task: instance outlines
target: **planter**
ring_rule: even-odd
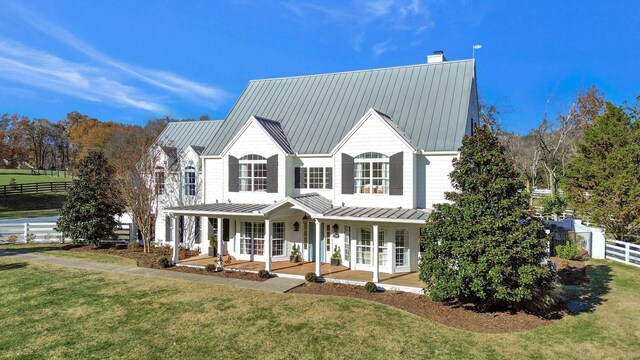
[[[332,258],[331,261],[331,266],[339,266],[341,261],[340,259],[336,259]]]
[[[290,258],[289,262],[292,263],[296,263],[300,262],[300,257],[298,256],[290,256]]]
[[[215,247],[209,247],[208,250],[208,256],[212,257],[216,256],[216,251]]]

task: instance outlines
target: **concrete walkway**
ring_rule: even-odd
[[[145,268],[129,265],[123,265],[95,262],[61,257],[57,257],[28,253],[5,251],[0,250],[0,257],[10,257],[26,261],[30,261],[76,268],[114,273],[121,273],[134,275],[195,282],[206,284],[231,286],[283,293],[304,283],[304,280],[278,277],[271,278],[263,282],[232,278],[220,276],[203,275],[156,269]]]

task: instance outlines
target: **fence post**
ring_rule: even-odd
[[[29,224],[25,222],[24,225],[24,238],[26,244],[27,242],[27,238],[29,234]]]
[[[20,184],[20,194],[23,195],[23,186],[24,185]]]
[[[630,245],[629,243],[625,243],[625,263],[630,264]]]

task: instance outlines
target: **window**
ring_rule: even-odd
[[[284,251],[285,247],[284,248],[285,240],[285,222],[274,222],[272,226],[272,256],[283,256],[285,255]]]
[[[247,155],[239,159],[239,187],[240,191],[261,192],[266,192],[267,186],[267,169],[266,158],[259,155],[251,154],[252,155]]]
[[[380,194],[388,194],[389,190],[389,160],[387,156],[376,152],[366,152],[354,158],[354,193]]]
[[[241,222],[240,243],[240,254],[247,255],[264,255],[264,246],[265,224],[262,222]]]
[[[398,229],[395,233],[395,246],[396,248],[395,253],[396,267],[407,266],[409,265],[409,256],[408,241],[409,235],[407,229]]]
[[[195,239],[194,240],[195,244],[200,244],[201,242],[201,217],[197,216],[195,218],[194,216],[195,224],[194,235]]]
[[[388,251],[388,247],[386,246],[385,239],[385,234],[384,230],[379,230],[378,235],[378,240],[379,250],[378,254],[379,264],[380,267],[384,267],[388,266],[389,256]]]
[[[195,168],[191,166],[189,166],[185,168],[184,179],[184,194],[190,196],[195,196],[196,194],[196,179]]]
[[[345,261],[350,261],[350,252],[351,248],[350,247],[350,243],[351,229],[349,225],[345,225],[344,228],[344,257]]]
[[[307,189],[332,189],[332,184],[333,180],[331,167],[301,167],[296,169],[296,171],[299,171],[299,186],[296,188]]]
[[[303,220],[303,250],[307,251],[308,247],[309,238],[308,233],[308,222],[307,220]]]
[[[160,167],[156,167],[155,172],[155,188],[158,195],[160,195],[164,194],[165,188],[165,175],[164,168]]]
[[[356,260],[357,264],[371,265],[371,244],[372,240],[371,235],[371,231],[366,229],[360,229],[360,235],[356,245]]]

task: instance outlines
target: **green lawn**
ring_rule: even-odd
[[[33,217],[48,216],[53,216],[58,215],[63,202],[66,198],[66,194],[55,194],[49,193],[47,194],[28,194],[22,195],[0,196],[0,219]]]
[[[521,358],[539,359],[543,358],[566,359],[637,358],[640,350],[640,270],[620,265],[594,261],[588,271],[593,279],[589,293],[595,310],[576,316],[569,316],[551,325],[526,332],[510,334],[478,334],[454,329],[381,304],[348,298],[272,293],[120,274],[110,274],[28,262],[0,256],[0,358],[68,358],[278,358],[430,358],[449,359],[472,358],[508,359]]]
[[[62,245],[56,244],[31,244],[27,245],[23,244],[16,244],[14,245],[5,245],[0,247],[0,250],[4,250],[25,253],[35,253],[42,255],[71,258],[76,259],[93,261],[103,263],[109,263],[123,265],[136,265],[136,261],[132,259],[127,258],[116,255],[108,254],[100,252],[86,252],[72,251],[68,250],[68,244],[66,248]]]
[[[13,177],[15,179],[17,184],[31,183],[44,182],[68,182],[73,180],[69,177],[64,177],[62,171],[55,173],[61,176],[39,175],[32,175],[31,170],[25,169],[0,169],[0,185],[4,185],[8,184]]]

